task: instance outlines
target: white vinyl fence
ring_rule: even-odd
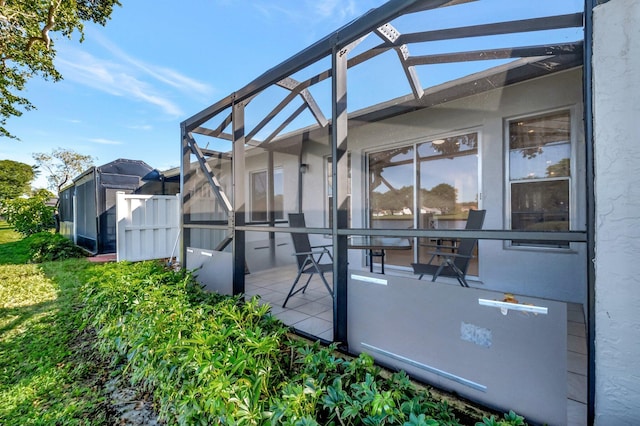
[[[179,256],[179,208],[180,194],[174,195],[145,195],[118,193],[116,207],[117,260],[139,261],[144,260],[171,258]]]

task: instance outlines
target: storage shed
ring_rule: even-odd
[[[95,254],[112,253],[116,252],[116,196],[117,192],[159,195],[176,194],[179,190],[179,182],[172,182],[172,173],[164,174],[140,160],[118,159],[103,165],[90,168],[74,179],[73,183],[61,190],[59,207],[60,221],[60,232],[80,246]],[[178,180],[175,175],[173,180]]]

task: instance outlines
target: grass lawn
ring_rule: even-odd
[[[84,259],[38,264],[24,264],[28,258],[27,249],[20,236],[1,222],[0,227],[0,425],[75,425],[88,424],[95,425],[106,424],[106,406],[101,390],[101,378],[106,374],[101,361],[79,331],[82,322],[77,289],[85,271],[93,266]]]
[[[20,234],[16,232],[5,222],[0,222],[0,264],[22,264],[27,263],[29,257],[28,254],[28,247]]]

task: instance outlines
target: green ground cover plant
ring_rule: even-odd
[[[0,209],[8,224],[12,226],[16,231],[26,236],[51,229],[55,226],[55,221],[54,217],[55,207],[46,204],[52,195],[48,190],[40,190],[28,198],[18,198],[1,200]]]
[[[38,263],[84,257],[88,255],[86,252],[67,238],[61,235],[46,231],[33,234],[25,238],[5,222],[0,222],[0,264],[13,264]]]
[[[412,426],[461,424],[448,402],[433,397],[428,390],[416,388],[404,373],[384,374],[365,353],[354,359],[338,354],[334,346],[325,347],[295,337],[254,298],[248,301],[203,292],[189,273],[169,271],[157,263],[143,262],[135,264],[123,263],[104,265],[84,287],[88,325],[96,328],[101,353],[110,356],[114,365],[121,365],[131,381],[155,396],[161,417],[169,424],[189,425],[200,424],[251,425],[397,425]],[[486,418],[482,424],[511,425],[525,424],[520,416],[510,413],[502,419]]]
[[[25,239],[29,247],[29,258],[31,262],[36,263],[65,260],[67,259],[84,257],[88,254],[84,250],[65,237],[59,234],[48,232],[40,232],[29,236]]]

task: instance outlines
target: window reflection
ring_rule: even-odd
[[[478,208],[478,134],[474,132],[391,149],[369,154],[369,195],[370,223],[372,228],[399,229],[417,228],[424,229],[464,229],[469,210]],[[405,266],[412,262],[414,256],[421,260],[420,245],[426,241],[418,241],[414,248],[414,253],[408,252],[389,253],[387,263]],[[477,262],[471,268],[471,273],[477,273]],[[456,244],[452,239],[449,243]]]
[[[571,144],[570,140],[570,115],[567,111],[509,122],[509,169],[511,204],[511,228],[515,230],[548,231],[569,231],[570,206],[569,193]],[[514,241],[513,245],[528,245],[566,247],[567,243],[520,241]]]
[[[388,150],[376,153],[370,155],[369,160],[370,190],[370,207],[372,228],[408,228],[413,224],[414,203],[413,199],[414,175],[414,147],[410,146]]]

